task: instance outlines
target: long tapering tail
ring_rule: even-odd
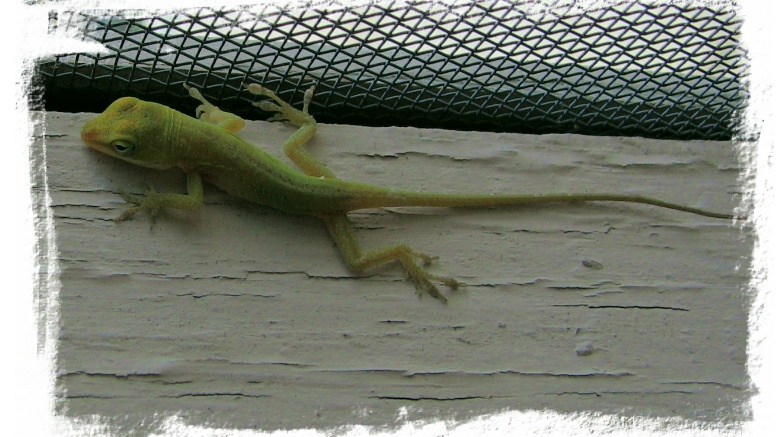
[[[418,206],[437,207],[476,207],[538,205],[554,203],[611,202],[621,202],[645,204],[719,219],[744,219],[742,217],[724,213],[719,213],[638,195],[603,194],[599,193],[553,194],[520,194],[516,195],[506,194],[485,195],[422,193],[390,190],[382,195],[372,196],[368,199],[363,198],[359,205],[352,209],[383,207]]]

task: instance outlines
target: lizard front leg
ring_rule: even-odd
[[[167,207],[181,209],[194,210],[200,207],[203,202],[203,189],[202,180],[199,174],[195,172],[187,172],[187,194],[169,193],[160,193],[153,189],[149,189],[142,195],[130,194],[122,192],[122,197],[129,203],[135,204],[136,206],[128,208],[115,218],[115,221],[122,221],[131,219],[133,215],[141,211],[145,211],[149,213],[151,222],[153,222],[162,210]]]
[[[265,111],[278,113],[268,120],[271,121],[287,121],[300,128],[285,141],[283,148],[285,153],[302,171],[308,175],[317,177],[336,178],[332,172],[302,147],[311,139],[316,132],[316,121],[308,112],[309,105],[313,97],[314,87],[310,87],[305,93],[304,97],[303,110],[298,110],[285,102],[273,92],[258,84],[251,84],[246,86],[247,90],[253,94],[271,98],[276,104],[268,101],[254,102],[253,105]]]
[[[196,108],[196,118],[202,121],[218,125],[231,132],[236,132],[244,128],[245,122],[240,116],[224,111],[207,101],[201,93],[196,89],[184,83],[184,88],[188,91],[189,95],[202,103],[201,105]]]

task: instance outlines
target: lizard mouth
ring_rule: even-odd
[[[81,131],[81,137],[83,142],[89,147],[98,151],[112,156],[116,156],[116,154],[106,145],[101,142],[99,138],[99,131],[90,127],[88,122]]]
[[[97,130],[91,127],[90,125],[92,121],[85,124],[80,133],[82,141],[91,148],[98,150],[102,152],[107,152],[101,145],[98,139],[99,134]]]
[[[99,121],[102,115],[102,114],[86,122],[80,131],[80,135],[82,139],[88,146],[93,147],[97,146],[101,142],[99,141],[100,131],[99,126],[100,122]]]

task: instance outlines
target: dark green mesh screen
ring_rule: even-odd
[[[101,42],[108,50],[101,54],[71,54],[43,60],[38,65],[38,79],[43,86],[46,110],[101,112],[114,98],[130,95],[167,104],[192,115],[197,102],[186,97],[181,83],[193,84],[218,106],[253,120],[268,117],[249,104],[253,96],[241,90],[241,83],[259,82],[299,105],[306,87],[317,85],[312,111],[319,121],[371,125],[402,125],[536,133],[559,132],[675,138],[729,139],[746,98],[742,85],[748,68],[744,49],[738,40],[742,20],[732,5],[621,2],[583,10],[573,2],[549,7],[535,1],[433,1],[387,2],[355,3],[322,2],[304,7],[269,5],[227,9],[201,8],[139,17],[136,12],[75,11],[51,13],[51,28],[77,28],[85,40]]]

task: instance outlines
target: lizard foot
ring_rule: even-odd
[[[423,253],[414,251],[404,244],[397,245],[377,250],[367,255],[363,261],[367,264],[377,264],[386,261],[390,259],[394,259],[401,263],[407,273],[409,279],[413,281],[416,287],[419,297],[424,291],[444,303],[448,301],[433,282],[438,282],[452,289],[458,289],[462,284],[454,279],[449,277],[434,275],[426,271],[422,266],[430,265],[437,258]]]
[[[242,118],[234,114],[224,111],[207,101],[203,95],[197,89],[184,83],[184,87],[188,92],[191,97],[202,103],[195,109],[196,118],[202,121],[218,125],[232,132],[236,132],[244,128],[245,122]]]
[[[436,285],[431,281],[437,281],[454,290],[459,288],[461,284],[453,278],[430,274],[417,264],[413,262],[409,262],[401,258],[400,261],[407,272],[408,276],[416,285],[417,293],[420,297],[422,292],[426,292],[443,303],[447,302],[446,297],[441,293]],[[424,264],[430,264],[426,262]]]
[[[303,110],[294,109],[290,104],[285,102],[273,92],[259,84],[244,85],[248,91],[253,94],[268,97],[277,103],[273,103],[268,101],[254,102],[251,104],[267,112],[277,112],[277,114],[270,118],[269,121],[288,121],[297,126],[302,126],[306,124],[310,124],[314,122],[313,117],[308,114],[309,105],[313,97],[314,87],[310,87],[306,92],[304,98]]]
[[[161,210],[166,206],[163,200],[163,194],[158,193],[152,186],[141,195],[128,193],[122,190],[120,194],[127,203],[137,205],[126,209],[113,220],[117,222],[131,219],[134,214],[143,211],[147,211],[150,217],[150,221],[153,223]]]

